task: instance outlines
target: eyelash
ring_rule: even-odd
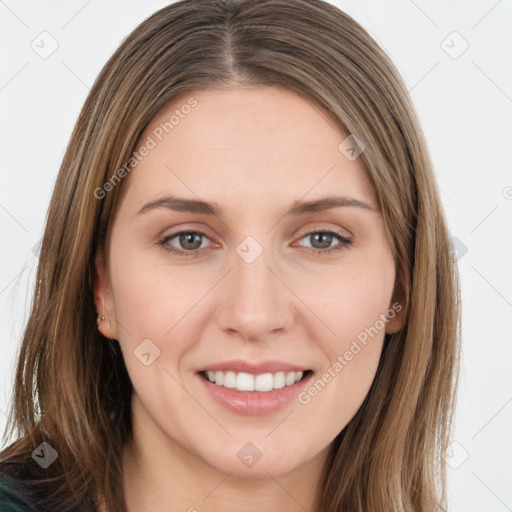
[[[157,242],[160,247],[167,252],[184,256],[196,256],[202,249],[196,249],[188,251],[179,250],[174,247],[169,246],[168,242],[174,238],[182,234],[196,234],[208,238],[207,235],[199,231],[189,230],[183,230],[161,238]],[[338,246],[322,250],[323,249],[312,249],[313,254],[325,255],[333,252],[342,250],[351,245],[351,240],[335,231],[329,230],[323,230],[315,230],[305,233],[300,239],[319,233],[323,233],[335,235],[335,237],[339,239],[340,243]]]

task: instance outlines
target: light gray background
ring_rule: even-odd
[[[512,457],[512,342],[512,165],[512,0],[448,1],[435,0],[341,1],[332,2],[362,23],[390,55],[406,81],[426,133],[454,243],[458,250],[463,297],[463,366],[454,442],[447,456],[450,466],[450,512],[512,511],[511,463]],[[30,303],[37,260],[35,247],[41,237],[52,188],[73,127],[92,82],[120,42],[140,21],[170,2],[76,0],[60,1],[0,0],[0,148],[0,234],[2,243],[0,273],[0,320],[3,327],[0,358],[0,428],[4,428],[16,352]],[[49,56],[42,54],[51,50],[53,44],[59,47]]]

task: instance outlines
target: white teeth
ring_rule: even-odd
[[[285,385],[289,386],[295,383],[295,372],[289,372],[286,374],[285,381]]]
[[[255,380],[255,384],[254,388],[256,391],[263,392],[271,391],[274,387],[274,381],[273,376],[270,372],[265,374],[261,374],[256,376]]]
[[[284,387],[285,385],[285,373],[283,372],[278,372],[274,374],[273,379],[273,385],[274,389],[279,389]]]
[[[303,372],[287,372],[281,371],[274,373],[267,373],[255,375],[244,372],[237,373],[233,371],[207,371],[206,374],[208,380],[214,384],[242,391],[249,391],[268,392],[276,389],[280,389],[286,386],[290,386],[301,380],[304,374]]]
[[[243,391],[254,391],[254,376],[247,373],[241,372],[237,374],[236,383],[236,389]]]
[[[231,371],[228,371],[224,373],[223,384],[221,384],[225,387],[230,388],[235,388],[236,386],[236,376],[235,372]]]

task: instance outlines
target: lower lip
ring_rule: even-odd
[[[300,381],[290,386],[286,386],[280,389],[267,392],[249,391],[241,391],[214,384],[203,377],[199,374],[197,375],[213,399],[228,409],[239,414],[254,416],[269,414],[277,411],[290,404],[305,387],[312,376],[311,372]]]

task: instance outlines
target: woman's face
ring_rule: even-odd
[[[112,229],[107,273],[97,258],[96,301],[100,312],[104,301],[106,321],[99,326],[104,335],[119,340],[134,388],[133,409],[135,439],[161,457],[177,453],[226,473],[258,476],[285,473],[308,462],[325,458],[329,444],[357,412],[369,390],[377,368],[386,329],[392,332],[392,294],[395,276],[394,263],[374,193],[363,172],[362,161],[350,147],[350,140],[316,107],[302,97],[280,87],[209,89],[171,100],[152,121],[138,143],[137,163],[126,177]]]

